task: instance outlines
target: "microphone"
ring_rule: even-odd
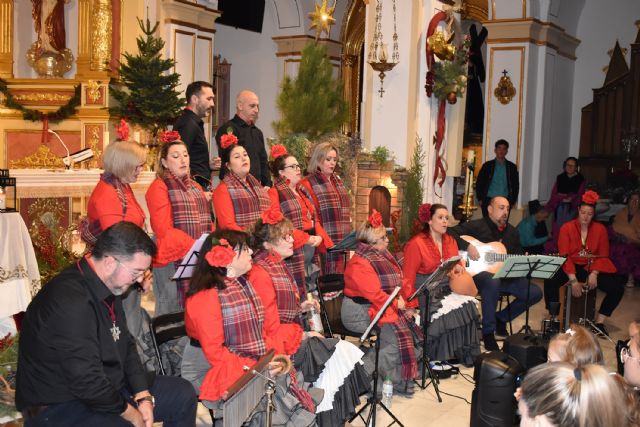
[[[51,129],[47,129],[47,131],[55,136],[59,141],[65,149],[67,153],[67,157],[64,161],[66,169],[69,169],[71,165],[70,156],[70,152],[67,146],[56,132]]]

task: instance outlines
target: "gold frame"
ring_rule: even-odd
[[[360,83],[362,76],[360,73],[361,63],[361,54],[364,43],[366,14],[366,5],[359,0],[351,0],[347,9],[348,11],[343,19],[340,39],[343,46],[343,50],[341,64],[341,70],[343,85],[344,96],[349,106],[350,112],[349,124],[344,126],[344,132],[354,134],[360,131],[360,108],[361,100],[359,91]]]

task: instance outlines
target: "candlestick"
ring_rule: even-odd
[[[104,131],[103,134],[103,152],[105,151],[110,142],[110,136],[109,131]]]

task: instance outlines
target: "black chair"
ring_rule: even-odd
[[[319,300],[323,314],[323,321],[325,330],[330,336],[335,335],[339,335],[343,340],[346,336],[360,338],[362,334],[350,330],[343,325],[341,318],[341,309],[344,296],[344,274],[327,274],[318,278],[317,285],[317,289],[319,296]],[[340,292],[336,297],[325,301],[324,294],[338,292]]]

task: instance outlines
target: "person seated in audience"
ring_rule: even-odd
[[[612,226],[613,232],[611,248],[611,258],[619,273],[627,276],[626,287],[633,287],[636,283],[640,283],[640,245],[640,191],[634,191],[627,197],[627,206],[621,210],[615,215]]]
[[[431,305],[426,311],[427,298],[425,293],[405,305],[410,308],[417,308],[419,299],[421,315],[428,315],[430,322],[428,326],[427,344],[430,360],[446,360],[455,359],[466,365],[472,365],[474,360],[480,353],[480,346],[478,330],[480,320],[475,298],[477,291],[470,275],[465,270],[461,260],[451,273],[447,284],[430,294]],[[458,247],[454,238],[447,234],[449,215],[447,208],[441,204],[426,204],[419,206],[419,219],[424,228],[409,240],[404,248],[403,273],[404,277],[401,295],[406,301],[416,290],[445,260],[458,255]]]
[[[365,370],[361,360],[364,353],[354,345],[346,341],[330,338],[326,338],[317,332],[303,330],[303,317],[310,309],[320,313],[320,304],[314,299],[307,299],[307,293],[301,294],[289,269],[283,260],[293,255],[294,228],[290,221],[283,216],[277,206],[273,206],[269,210],[265,211],[255,225],[250,241],[254,251],[252,268],[248,274],[248,278],[265,308],[265,322],[277,325],[279,336],[284,338],[283,347],[286,353],[292,356],[295,368],[303,374],[305,382],[311,383],[325,392],[323,400],[316,408],[318,425],[329,426],[343,425],[355,412],[355,407],[359,401],[352,398],[365,393],[369,388],[371,379]]]
[[[167,141],[161,147],[156,166],[156,178],[149,187],[145,196],[150,214],[150,223],[156,238],[158,250],[153,261],[155,272],[154,276],[155,316],[183,310],[184,298],[188,285],[188,280],[180,280],[176,282],[171,279],[175,272],[175,266],[180,263],[194,243],[202,234],[213,230],[213,223],[211,217],[211,208],[207,196],[198,183],[190,177],[190,159],[187,147],[178,133],[173,131],[161,133],[161,140]]]
[[[569,426],[582,427],[636,427],[638,422],[637,412],[629,387],[614,374],[609,374],[603,366],[591,364],[579,367],[563,362],[540,364],[529,370],[522,384],[522,396],[517,404],[521,417],[521,426],[531,427],[536,426],[563,427]]]
[[[533,200],[528,203],[529,216],[523,218],[517,227],[520,237],[521,246],[525,252],[531,255],[544,253],[544,243],[550,238],[546,224],[549,213],[540,203],[538,200]]]
[[[594,291],[597,287],[606,293],[599,310],[595,322],[597,328],[596,333],[601,333],[609,335],[604,325],[605,320],[610,317],[621,300],[624,293],[624,284],[616,274],[616,269],[609,257],[609,244],[607,230],[602,224],[593,221],[598,194],[592,191],[587,191],[583,196],[578,211],[578,218],[565,223],[561,228],[558,244],[560,253],[567,256],[565,263],[552,278],[544,280],[544,295],[547,308],[551,302],[559,302],[559,288],[568,282],[571,286],[571,292],[574,297],[579,297],[586,291]]]
[[[221,409],[221,399],[230,386],[244,374],[246,366],[251,366],[272,348],[278,354],[270,364],[270,374],[277,377],[276,398],[276,413],[279,420],[295,417],[300,426],[315,425],[315,402],[308,392],[299,386],[297,377],[291,369],[291,362],[282,345],[284,340],[274,321],[278,314],[266,317],[265,307],[246,276],[252,265],[251,256],[252,252],[247,242],[248,234],[234,230],[218,230],[204,241],[197,264],[190,282],[185,307],[185,325],[187,333],[191,340],[184,350],[181,371],[182,377],[191,382],[204,405],[214,411]],[[286,401],[299,403],[286,406],[281,403]],[[273,425],[282,425],[276,421]]]
[[[549,342],[548,351],[548,362],[567,362],[577,366],[581,366],[589,364],[595,364],[604,365],[604,356],[600,345],[594,334],[589,331],[580,325],[572,324],[568,330],[564,333],[559,333],[552,337]]]
[[[273,187],[268,190],[269,195],[273,203],[279,206],[284,216],[290,220],[295,228],[293,233],[294,241],[294,254],[285,260],[301,292],[308,290],[306,282],[306,272],[312,272],[315,254],[326,253],[326,249],[333,246],[333,242],[321,224],[310,194],[307,189],[300,184],[301,178],[301,170],[297,159],[288,153],[284,146],[277,144],[272,147],[271,152],[272,160],[269,164],[273,178]]]
[[[621,356],[621,360],[624,365],[624,377],[628,384],[640,390],[640,321],[637,320],[630,323],[629,328],[629,333],[630,339],[626,350],[623,350]]]
[[[534,284],[530,286],[527,278],[503,279],[494,279],[492,273],[484,271],[475,275],[473,279],[481,296],[482,318],[482,332],[485,349],[491,351],[499,350],[494,334],[507,336],[506,323],[523,313],[529,305],[530,307],[542,299],[542,293],[539,287]],[[508,254],[523,254],[518,230],[508,223],[510,205],[506,198],[498,196],[491,199],[488,208],[488,216],[484,218],[470,221],[458,225],[449,229],[451,234],[455,237],[460,249],[467,251],[467,256],[472,260],[480,260],[480,253],[474,244],[463,239],[462,235],[467,235],[482,243],[501,242],[505,247]],[[516,297],[507,307],[496,313],[500,293],[505,293]]]
[[[396,287],[402,287],[403,276],[401,267],[387,248],[389,241],[380,213],[373,210],[372,214],[357,230],[356,237],[359,242],[354,255],[347,263],[344,278],[345,282],[344,297],[341,311],[342,323],[348,329],[359,333],[364,331]],[[417,364],[421,351],[422,333],[414,322],[415,310],[406,308],[404,298],[399,294],[382,316],[377,325],[382,329],[379,336],[380,344],[379,371],[380,384],[387,378],[393,382],[395,391],[411,397],[415,391],[414,379],[418,371]],[[375,352],[371,350],[365,357],[365,364],[369,372],[373,372]]]
[[[213,193],[213,204],[218,227],[224,229],[243,230],[253,225],[260,217],[261,212],[269,208],[271,201],[266,189],[250,172],[250,159],[245,148],[238,144],[235,136],[227,134],[222,136],[221,143],[222,150],[220,153],[222,168],[226,170],[224,177]]]

